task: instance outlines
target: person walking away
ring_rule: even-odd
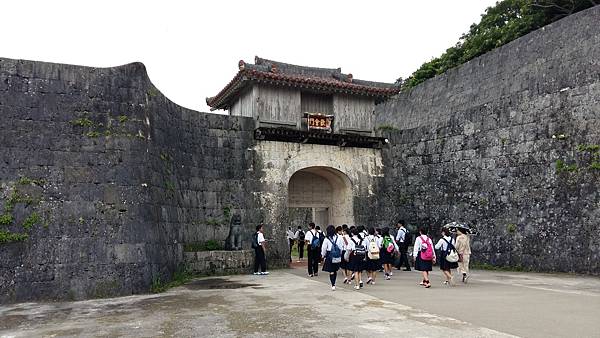
[[[440,250],[441,254],[439,261],[440,268],[443,273],[445,278],[444,285],[454,285],[452,273],[451,269],[455,269],[459,266],[457,262],[451,262],[446,259],[451,251],[455,249],[456,240],[452,237],[449,228],[442,228],[441,232],[443,237],[435,244],[435,249]]]
[[[343,223],[341,234],[341,238],[344,244],[342,254],[342,260],[339,267],[343,270],[344,278],[343,283],[351,284],[351,273],[349,267],[351,249],[350,246],[351,239],[349,233],[349,229],[347,225]]]
[[[396,243],[398,247],[400,254],[400,258],[399,263],[397,269],[400,270],[404,265],[404,271],[411,271],[410,263],[409,262],[407,253],[408,251],[408,247],[410,243],[410,235],[404,225],[406,221],[402,220],[399,220],[396,226],[398,230],[396,236]]]
[[[381,241],[376,235],[375,229],[371,226],[368,230],[368,234],[363,241],[363,245],[367,248],[366,268],[368,276],[366,284],[370,284],[374,285],[376,280],[377,273],[381,266],[380,261],[380,255]]]
[[[256,232],[254,235],[252,245],[255,251],[254,275],[267,275],[268,273],[266,270],[266,258],[265,254],[266,250],[266,241],[264,237],[263,230],[263,225],[256,225]],[[258,271],[260,266],[260,272]]]
[[[321,256],[323,259],[323,271],[329,272],[332,291],[335,291],[336,286],[337,272],[339,269],[342,258],[342,250],[344,246],[344,243],[341,236],[337,234],[336,230],[333,225],[329,225],[326,229],[326,238],[323,243],[321,250]]]
[[[392,267],[394,263],[394,254],[398,252],[399,248],[395,241],[390,234],[389,228],[385,226],[382,230],[382,247],[380,255],[381,259],[381,263],[383,264],[385,276],[385,280],[390,280],[392,275]]]
[[[305,242],[307,246],[308,260],[308,276],[311,277],[318,276],[318,264],[320,257],[319,247],[320,241],[319,232],[315,228],[315,224],[311,222],[309,225],[310,230],[306,233],[305,238]]]
[[[290,258],[290,262],[292,262],[292,250],[295,239],[295,235],[291,227],[288,227],[288,228],[287,232],[286,232],[289,243]]]
[[[304,256],[305,235],[305,234],[301,226],[298,226],[297,230],[294,237],[295,237],[297,243],[298,255],[298,262],[300,262],[303,260]]]
[[[470,239],[466,233],[466,230],[460,227],[456,227],[458,234],[456,239],[456,243],[455,247],[459,255],[458,269],[459,273],[462,273],[462,282],[466,284],[470,276],[469,275],[469,264],[471,252],[470,243]]]
[[[418,284],[430,289],[431,285],[429,278],[429,272],[432,271],[432,265],[435,263],[436,259],[434,247],[430,238],[427,236],[428,230],[426,227],[421,227],[419,230],[420,235],[415,240],[413,251],[413,255],[415,258],[415,269],[422,272],[423,280]]]
[[[317,225],[315,228],[319,235],[319,245],[318,250],[320,253],[321,249],[321,248],[325,239],[325,235],[321,229],[320,226]],[[321,259],[320,254],[318,260],[319,264],[322,262]]]
[[[360,236],[361,231],[357,228],[352,229],[352,235],[349,247],[351,251],[349,267],[353,273],[355,282],[355,289],[357,290],[363,287],[362,272],[364,269],[366,254],[367,249],[364,247],[362,239]]]

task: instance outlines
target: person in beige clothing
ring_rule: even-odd
[[[455,247],[459,256],[458,269],[459,273],[462,273],[462,282],[467,283],[469,276],[469,262],[471,253],[470,244],[470,239],[467,235],[465,230],[459,227],[457,229],[458,235],[456,239],[456,243]]]

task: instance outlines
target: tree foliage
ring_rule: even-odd
[[[444,54],[425,63],[405,80],[398,79],[403,89],[411,88],[426,80],[464,63],[493,49],[501,46],[517,38],[566,16],[596,5],[600,4],[600,0],[505,0],[497,2],[493,7],[487,8],[479,23],[471,25],[469,31],[463,35],[455,46],[448,48]]]

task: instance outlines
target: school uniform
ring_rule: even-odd
[[[332,263],[331,250],[333,249],[333,245],[335,245],[339,248],[340,252],[343,250],[344,244],[342,237],[343,236],[335,235],[332,237],[334,238],[328,237],[323,241],[323,243],[321,251],[321,255],[324,259],[323,269],[321,270],[328,272],[337,272],[340,267],[340,263]]]
[[[405,268],[405,270],[410,271],[410,264],[408,258],[407,252],[408,250],[408,246],[406,240],[406,235],[408,230],[402,225],[398,230],[396,236],[396,242],[398,246],[400,254],[400,259],[397,268],[400,269],[403,265]]]
[[[311,244],[314,237],[320,238],[319,236],[319,232],[313,229],[307,232],[305,236],[305,241],[307,242],[308,262],[308,274],[313,275],[318,274],[318,265],[320,258],[320,252],[318,247],[313,249]]]
[[[348,265],[349,270],[353,271],[354,272],[360,272],[364,270],[365,268],[365,262],[364,257],[356,256],[353,252],[350,256],[350,261]],[[352,236],[351,239],[349,247],[351,248],[351,252],[355,250],[356,245],[360,245],[362,244],[362,240],[361,238],[357,236]]]
[[[391,244],[393,244],[394,248],[392,252],[388,252],[386,247],[383,246],[383,244],[385,241],[385,235],[382,241],[382,245],[380,252],[380,260],[382,264],[393,264],[394,262],[394,255],[399,249],[399,247],[391,236],[389,236]]]
[[[341,239],[344,245],[342,249],[342,260],[340,264],[340,268],[343,269],[348,270],[349,261],[346,261],[344,258],[347,251],[348,253],[351,249],[349,248],[349,244],[351,240],[349,235],[346,234],[341,236]]]
[[[422,271],[432,271],[433,261],[427,261],[421,259],[421,251],[424,251],[427,245],[433,245],[430,238],[425,235],[419,235],[415,240],[413,251],[413,255],[415,258],[415,270]],[[433,250],[433,259],[435,259],[435,250]]]
[[[381,254],[381,240],[379,237],[372,235],[367,235],[363,240],[363,245],[367,250],[366,260],[365,265],[365,269],[368,271],[376,271],[380,270],[381,266],[380,260],[379,258],[375,259],[371,259],[368,254],[369,248],[371,242],[374,242],[376,246],[380,249],[380,256]]]
[[[304,252],[305,238],[300,238],[305,236],[305,234],[303,230],[301,236],[301,230],[297,230],[294,235],[294,237],[297,241],[297,245],[299,257],[299,260],[302,260],[304,256]]]
[[[265,239],[263,233],[259,232],[257,232],[257,241],[258,245],[255,249],[255,257],[254,272],[257,273],[259,272],[259,266],[261,271],[262,272],[266,272],[266,259],[264,250],[263,245],[265,241]]]
[[[450,250],[455,247],[456,241],[450,236],[445,236],[439,240],[435,245],[435,249],[440,250],[441,253],[439,263],[440,269],[444,271],[448,271],[458,268],[458,262],[449,262],[445,259]]]

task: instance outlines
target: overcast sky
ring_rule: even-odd
[[[400,76],[407,77],[423,63],[440,54],[455,43],[495,0],[452,1],[446,0],[364,1],[307,0],[295,1],[174,1],[112,1],[11,0],[3,3],[0,15],[0,57],[65,63],[99,67],[108,67],[139,61],[145,64],[151,80],[165,95],[178,104],[200,111],[208,111],[204,98],[214,95],[230,81],[238,70],[237,63],[240,59],[253,63],[255,55],[288,63],[331,68],[341,67],[343,72],[353,74],[355,78],[393,83]]]

